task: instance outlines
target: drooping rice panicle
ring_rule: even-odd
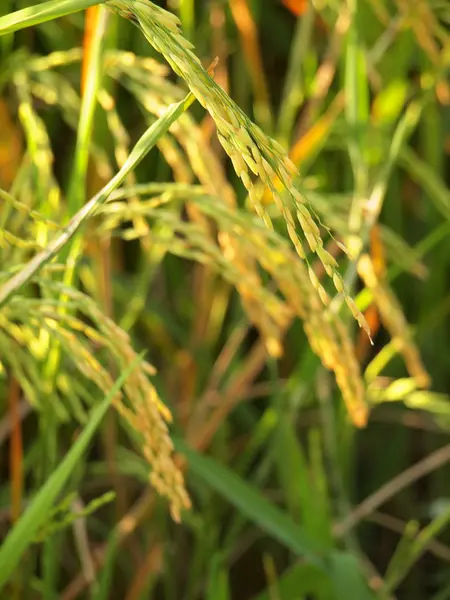
[[[14,352],[10,355],[6,354],[6,361],[14,367],[27,398],[38,410],[40,406],[38,398],[45,397],[45,380],[28,370],[33,361],[21,361],[21,349],[26,349],[38,358],[46,349],[41,347],[43,330],[60,342],[64,358],[57,376],[56,389],[60,394],[52,392],[52,404],[62,417],[70,413],[73,396],[65,391],[64,378],[70,370],[66,363],[72,364],[88,383],[107,393],[113,385],[113,380],[107,368],[102,365],[97,355],[99,348],[107,351],[116,364],[119,371],[135,360],[136,356],[127,333],[105,315],[90,297],[75,289],[67,287],[50,279],[39,278],[38,282],[43,292],[40,299],[16,297],[0,312],[0,323],[3,333],[0,337],[0,346],[5,348],[7,343]],[[150,480],[157,491],[169,501],[171,512],[175,520],[180,520],[181,510],[190,507],[190,501],[184,486],[183,477],[173,458],[173,447],[166,423],[171,420],[170,412],[160,399],[148,376],[154,374],[154,368],[144,361],[130,376],[124,384],[124,395],[120,394],[113,401],[115,408],[141,435],[143,452],[151,467]],[[68,306],[83,317],[58,311],[57,292],[64,293]],[[78,415],[83,413],[82,407],[78,407]],[[90,326],[84,319],[94,324]]]
[[[180,29],[180,21],[176,16],[150,2],[144,2],[140,0],[109,0],[108,6],[137,24],[151,45],[162,54],[175,72],[186,81],[193,94],[214,119],[218,132],[218,137],[248,192],[256,213],[271,228],[271,219],[261,201],[262,195],[258,192],[252,177],[257,176],[273,193],[275,203],[285,221],[289,236],[299,256],[305,259],[305,251],[296,230],[296,224],[293,214],[301,215],[300,225],[304,227],[303,232],[311,251],[316,252],[318,247],[323,247],[323,242],[316,222],[307,206],[307,201],[293,185],[291,180],[297,171],[284,150],[277,142],[266,135],[249,119],[219,86],[201,65],[199,60],[192,50],[192,46],[183,36]],[[352,301],[342,281],[340,287],[353,316],[369,335],[369,329],[364,317]],[[324,262],[324,267],[334,282],[333,274],[337,272],[333,262],[327,256],[324,249],[319,255],[319,259]],[[283,185],[287,198],[273,184],[275,174],[279,178]],[[317,287],[317,292],[323,301],[327,303],[327,296]]]

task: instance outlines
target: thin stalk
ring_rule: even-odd
[[[350,505],[345,492],[345,487],[343,482],[341,466],[339,462],[339,454],[336,417],[332,402],[330,390],[328,373],[322,368],[317,381],[317,393],[319,404],[321,427],[323,438],[325,459],[328,464],[328,474],[331,487],[335,502],[335,515],[340,520],[346,519],[350,513]],[[344,538],[347,548],[353,551],[357,551],[357,543],[351,531],[346,531]]]
[[[0,49],[3,60],[9,55],[12,50],[14,41],[14,36],[11,34],[3,37],[3,38],[0,42]],[[4,16],[10,14],[13,8],[14,0],[2,0],[0,8],[0,14]]]
[[[271,107],[269,88],[260,51],[258,37],[258,32],[256,24],[248,4],[248,0],[228,0],[231,12],[240,36],[244,54],[251,80],[255,98],[254,110],[258,122],[266,131],[271,132],[273,129],[273,119]]]
[[[184,34],[188,39],[192,41],[195,28],[195,11],[194,0],[180,0],[179,13],[182,24]]]
[[[21,391],[17,380],[14,376],[10,376],[8,393],[9,407],[9,412],[11,420],[11,434],[9,454],[10,464],[11,496],[11,520],[13,524],[19,519],[22,510],[24,473],[23,462],[23,449],[21,419],[19,412],[20,395]],[[23,586],[19,573],[16,573],[12,582],[12,596],[13,600],[19,600],[23,590]]]
[[[348,143],[349,154],[352,166],[354,181],[354,196],[349,217],[349,228],[351,237],[348,242],[351,251],[360,250],[360,235],[363,219],[363,213],[368,190],[368,171],[364,156],[364,129],[368,121],[369,114],[368,99],[368,88],[365,55],[360,39],[358,21],[359,0],[348,0],[348,5],[351,21],[347,37],[345,76],[345,87],[346,97],[345,114],[350,133]]]
[[[97,95],[100,84],[101,74],[103,40],[105,35],[107,20],[109,13],[106,8],[100,7],[96,16],[91,42],[89,48],[89,58],[84,85],[76,142],[74,162],[68,189],[67,198],[69,216],[73,216],[81,207],[84,203],[85,187],[89,155],[90,142],[92,137],[94,117],[97,101]]]
[[[351,506],[347,495],[339,459],[338,433],[339,427],[332,401],[327,373],[322,367],[318,382],[317,389],[324,447],[324,453],[328,467],[328,476],[335,498],[336,515],[339,521],[348,519],[351,512]],[[357,537],[352,529],[348,529],[342,532],[342,537],[346,547],[357,559],[368,582],[374,576],[379,577],[362,552]],[[390,595],[384,595],[382,600],[391,600]]]
[[[5,35],[36,25],[65,16],[69,14],[83,10],[91,6],[104,3],[107,0],[50,0],[49,2],[45,2],[38,5],[25,8],[0,18],[0,36]]]
[[[293,128],[297,112],[304,100],[305,96],[303,73],[303,64],[306,52],[310,46],[311,36],[313,29],[315,14],[314,8],[312,2],[309,2],[307,11],[303,17],[298,20],[289,60],[289,64],[281,101],[278,118],[278,135],[282,144],[288,146]]]

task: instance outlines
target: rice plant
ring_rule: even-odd
[[[52,0],[20,9],[8,1],[0,19],[1,48],[0,109],[7,159],[0,152],[0,384],[4,401],[3,439],[9,439],[9,479],[2,488],[2,505],[8,515],[0,555],[0,590],[11,597],[174,598],[391,598],[397,591],[422,599],[427,588],[443,599],[448,587],[441,564],[433,564],[433,579],[414,584],[414,566],[426,551],[448,561],[448,548],[436,539],[450,518],[448,506],[431,510],[440,497],[432,495],[427,519],[411,503],[404,521],[379,513],[378,507],[416,479],[449,462],[447,446],[392,480],[389,459],[380,477],[357,479],[359,446],[371,457],[371,433],[379,415],[414,415],[440,432],[448,429],[445,368],[421,333],[447,322],[445,292],[446,255],[440,250],[448,235],[449,198],[443,162],[432,147],[448,114],[449,38],[441,5],[352,1],[284,4],[298,15],[296,20],[279,3],[268,8],[245,0],[202,4],[190,0],[168,3],[167,10],[148,0]],[[289,32],[290,48],[270,28],[268,36],[279,40],[285,78],[278,94],[279,75],[264,72],[270,61],[258,39],[271,19]],[[382,561],[365,530],[355,528],[365,518],[387,528],[395,522],[403,536]],[[426,230],[396,201],[403,185],[416,186],[430,201],[421,211]],[[430,281],[413,307],[404,278]],[[257,573],[245,589],[240,556],[251,558]],[[408,47],[418,52],[419,79],[409,77]],[[224,39],[233,35],[241,65],[226,56]],[[400,459],[405,454],[406,428],[392,445]],[[243,64],[248,74],[235,90],[224,75],[238,76]],[[398,71],[388,62],[392,47],[398,50]],[[446,336],[434,339],[442,355]],[[385,465],[382,444],[374,451]],[[321,33],[328,47],[313,39]],[[404,220],[415,224],[410,236]]]

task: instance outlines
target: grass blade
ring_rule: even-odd
[[[388,594],[396,589],[425,551],[428,545],[450,522],[450,507],[437,517],[421,531],[418,531],[418,525],[413,522],[408,524],[404,536],[400,541],[396,552],[393,557],[387,570],[385,590]]]
[[[333,597],[337,600],[347,600],[351,598],[362,600],[375,600],[375,594],[368,586],[361,572],[358,561],[354,555],[349,552],[333,552],[330,560],[331,574],[331,578],[333,586]]]
[[[91,6],[101,4],[107,0],[50,0],[52,1],[41,3],[36,6],[31,6],[0,18],[0,35],[5,35],[32,26],[36,25],[76,12],[83,10]]]
[[[250,520],[297,555],[307,560],[309,565],[313,566],[322,574],[322,578],[329,576],[332,582],[336,600],[346,600],[351,597],[361,600],[371,600],[373,596],[365,581],[356,558],[348,552],[334,551],[324,557],[320,551],[318,542],[310,538],[303,528],[295,523],[289,516],[262,496],[259,491],[244,481],[234,473],[211,458],[203,456],[191,449],[181,439],[174,439],[176,449],[184,454],[189,461],[190,471],[199,477],[212,488],[236,507]]]
[[[249,519],[258,525],[266,532],[282,543],[296,554],[305,558],[320,568],[325,566],[318,552],[318,544],[309,538],[303,529],[281,510],[275,506],[262,496],[259,491],[244,481],[234,473],[211,458],[198,454],[177,438],[175,447],[189,459],[190,470],[236,507]]]
[[[305,598],[307,594],[314,594],[315,600],[332,600],[333,598],[331,585],[329,580],[323,577],[323,572],[310,564],[301,563],[303,564],[297,564],[283,573],[278,582],[278,587],[279,597],[284,598],[298,598],[299,600]],[[255,598],[255,600],[272,600],[273,596],[270,587]]]

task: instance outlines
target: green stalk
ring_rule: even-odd
[[[195,27],[195,11],[194,0],[180,0],[179,11],[180,19],[182,23],[183,31],[186,38],[192,41]]]
[[[437,101],[434,97],[424,109],[419,129],[421,147],[420,152],[425,163],[436,179],[445,179],[446,173],[443,149],[445,142],[445,122]],[[423,318],[432,312],[436,303],[436,298],[444,298],[448,289],[447,279],[448,267],[448,248],[444,245],[433,250],[429,258],[430,271],[427,283],[422,292],[419,318]],[[440,327],[434,333],[432,339],[425,337],[422,342],[424,355],[429,360],[433,361],[435,375],[434,382],[438,387],[445,386],[447,369],[444,350],[447,346],[447,331],[445,327]],[[441,217],[432,202],[427,187],[423,186],[424,192],[421,199],[424,207],[423,212],[427,224],[434,228],[439,224]],[[448,214],[444,215],[448,218]]]
[[[364,131],[367,125],[369,117],[369,97],[366,64],[364,48],[361,41],[358,23],[358,13],[359,9],[358,0],[348,0],[351,22],[347,37],[345,76],[346,105],[345,110],[346,119],[349,130],[348,148],[354,177],[354,198],[349,217],[349,227],[351,235],[359,237],[362,224],[362,218],[368,183],[368,171],[364,155]]]
[[[9,55],[12,50],[13,46],[14,36],[11,34],[4,37],[3,38],[0,43],[0,49],[3,60]],[[0,8],[0,15],[4,16],[9,15],[13,7],[13,0],[2,0]]]
[[[82,100],[76,140],[74,163],[71,174],[67,197],[69,215],[72,216],[80,209],[84,202],[86,178],[89,158],[89,149],[92,136],[94,115],[97,103],[97,96],[100,85],[101,77],[102,53],[103,40],[105,36],[107,19],[110,12],[104,7],[100,7],[99,24],[95,29],[91,49],[91,57],[85,91]]]
[[[281,143],[287,147],[289,144],[297,111],[303,102],[305,97],[303,70],[303,64],[306,52],[310,46],[311,36],[313,29],[315,13],[312,3],[309,3],[307,12],[302,18],[298,20],[289,60],[289,64],[278,117],[278,135]]]
[[[95,28],[91,49],[91,53],[85,91],[83,95],[78,126],[74,160],[67,197],[68,213],[71,218],[85,204],[86,185],[90,145],[92,137],[94,116],[97,103],[97,96],[100,84],[103,38],[104,40],[108,13],[105,8],[101,6],[98,24]],[[66,265],[63,280],[65,286],[69,287],[74,284],[77,264],[83,250],[84,237],[80,236],[75,236],[72,242],[65,247],[62,258]],[[58,369],[60,357],[60,351],[58,343],[53,343],[50,348],[46,365],[46,371],[45,376],[52,382]],[[65,313],[64,303],[60,312]]]
[[[101,4],[107,0],[50,0],[52,1],[42,3],[36,6],[31,6],[0,18],[0,35],[5,35],[67,15],[76,12],[80,11],[95,5]]]

